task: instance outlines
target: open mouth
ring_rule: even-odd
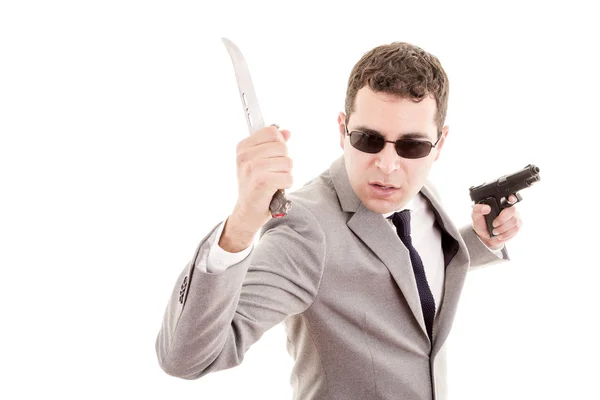
[[[393,185],[388,185],[378,182],[373,182],[375,183],[370,183],[371,186],[373,186],[386,189],[398,189],[398,187],[396,187]]]
[[[379,184],[375,184],[371,183],[370,186],[375,194],[379,196],[389,196],[393,194],[400,189],[398,188]]]
[[[371,185],[376,186],[382,188],[391,189],[395,189],[395,187],[391,186],[386,186],[378,184],[373,184]]]

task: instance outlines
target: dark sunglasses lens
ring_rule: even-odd
[[[376,135],[368,134],[361,132],[352,132],[350,135],[350,141],[352,145],[357,149],[364,152],[369,153],[377,153],[383,149],[385,143],[383,137]]]
[[[396,148],[397,152],[401,157],[410,159],[414,159],[421,158],[426,156],[430,153],[431,147],[428,142],[415,141],[407,140],[402,140],[396,143]]]

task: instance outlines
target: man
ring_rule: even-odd
[[[444,344],[449,333],[468,269],[509,260],[504,244],[518,232],[521,222],[516,207],[508,207],[496,218],[498,235],[490,238],[484,218],[490,207],[474,205],[471,225],[458,229],[451,222],[427,177],[433,162],[438,159],[449,132],[444,124],[448,98],[448,79],[437,58],[408,43],[394,43],[373,48],[356,63],[349,78],[345,108],[337,117],[343,154],[323,173],[293,193],[285,195],[293,204],[285,218],[271,218],[268,207],[275,190],[292,187],[291,165],[286,146],[290,132],[271,125],[242,140],[237,146],[238,200],[232,213],[201,241],[192,260],[182,272],[173,291],[155,345],[161,368],[168,374],[190,380],[241,364],[246,351],[266,330],[283,321],[288,335],[288,351],[295,360],[291,378],[296,399],[442,399],[446,397]],[[253,239],[260,231],[260,241],[254,246]]]

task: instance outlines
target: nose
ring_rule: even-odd
[[[395,149],[395,145],[388,142],[381,151],[377,153],[376,164],[374,164],[386,174],[390,174],[399,168],[400,158]]]

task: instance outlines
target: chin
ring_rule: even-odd
[[[383,214],[395,211],[396,209],[400,208],[401,199],[384,199],[370,198],[363,202],[366,208],[376,213]]]
[[[355,191],[363,204],[366,208],[375,213],[383,214],[395,211],[404,203],[404,190],[402,187],[397,193],[390,197],[383,198],[378,196],[371,192],[369,184],[366,184],[361,187],[359,191]]]

